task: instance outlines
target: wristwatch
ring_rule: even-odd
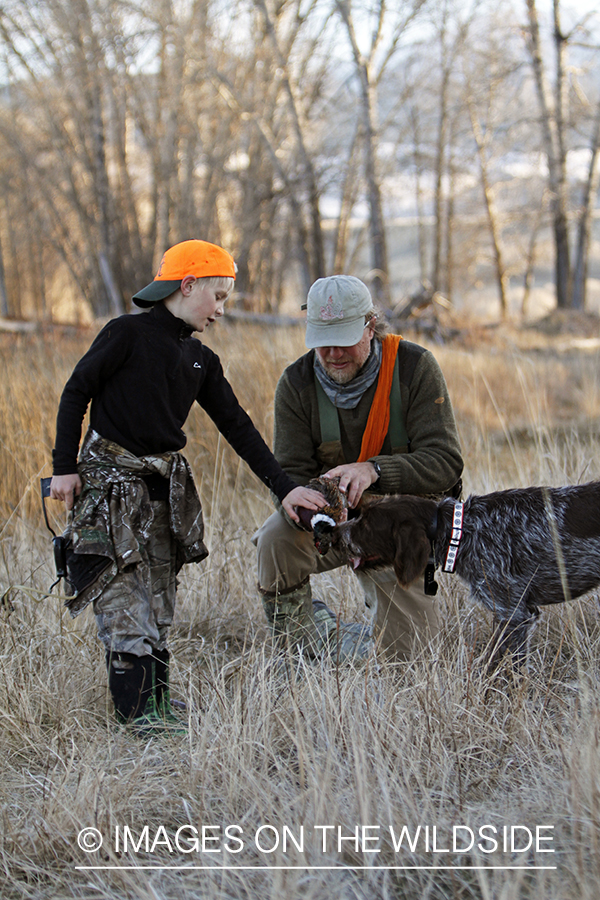
[[[374,484],[377,484],[381,477],[381,470],[380,466],[377,462],[373,460],[369,460],[369,461],[374,468],[376,472],[377,476],[377,478]]]

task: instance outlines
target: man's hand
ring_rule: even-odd
[[[325,473],[325,477],[340,477],[339,487],[341,491],[347,492],[348,498],[348,504],[351,508],[355,508],[358,504],[364,491],[377,481],[379,476],[374,467],[370,462],[356,462],[338,466]]]
[[[53,476],[51,481],[50,490],[50,498],[53,499],[63,500],[68,511],[72,509],[74,505],[75,499],[81,493],[82,483],[80,476],[76,473],[58,476]]]
[[[295,522],[299,524],[300,520],[296,512],[296,507],[300,506],[308,509],[316,511],[327,505],[324,496],[317,491],[300,486],[298,486],[288,493],[282,502],[282,506],[287,515]]]

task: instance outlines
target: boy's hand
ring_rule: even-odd
[[[64,500],[67,511],[74,507],[75,497],[81,493],[82,483],[80,476],[76,473],[58,476],[53,476],[51,481],[50,492],[50,499]]]
[[[327,505],[327,502],[322,494],[317,491],[300,486],[298,486],[288,493],[282,502],[282,507],[287,514],[294,522],[299,523],[300,521],[295,508],[299,506],[315,511],[322,508]]]

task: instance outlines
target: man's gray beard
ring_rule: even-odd
[[[358,375],[362,368],[355,370],[352,372],[339,372],[328,366],[323,365],[323,369],[331,380],[338,384],[343,385],[348,383],[354,379]]]

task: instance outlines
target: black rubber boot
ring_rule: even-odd
[[[129,653],[120,653],[107,651],[106,656],[109,688],[113,699],[116,715],[120,722],[127,723],[143,715],[153,691],[154,669],[154,660],[149,656],[139,657]]]
[[[165,691],[167,673],[163,670],[160,690],[161,694],[160,705],[157,701],[158,689],[156,677],[156,661],[154,656],[137,657],[132,654],[122,653],[107,653],[107,659],[109,675],[109,685],[114,702],[117,719],[129,726],[138,737],[151,737],[155,735],[168,735],[175,736],[188,733],[182,723],[170,712],[166,714],[165,702],[168,697],[168,689]]]

